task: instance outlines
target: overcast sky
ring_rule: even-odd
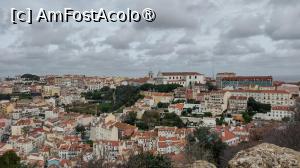
[[[300,75],[300,0],[195,0],[191,1],[175,0],[86,0],[28,0],[24,1],[16,0],[0,0],[0,76],[12,75],[25,73],[46,74],[75,74],[129,76],[142,76],[150,70],[155,71],[197,71],[211,77],[212,72],[233,71],[243,75]],[[125,10],[129,8],[140,11],[144,8],[151,8],[155,10],[157,15],[155,22],[151,23],[142,22],[138,23],[50,23],[19,24],[15,25],[10,22],[10,9],[15,8],[24,10],[28,6],[35,11],[42,7],[48,10],[61,10],[66,7],[70,7],[76,10],[86,10],[103,8],[114,10]]]

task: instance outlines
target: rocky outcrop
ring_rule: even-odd
[[[238,152],[233,159],[229,161],[229,163],[228,167],[231,168],[300,168],[300,152],[295,151],[291,149],[280,147],[272,144],[264,143],[254,147]]]
[[[190,167],[191,168],[216,168],[216,166],[215,165],[204,160],[197,160],[199,161],[195,161]]]

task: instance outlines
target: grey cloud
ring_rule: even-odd
[[[145,21],[139,24],[135,24],[135,28],[138,29],[152,28],[157,29],[176,29],[180,28],[191,29],[197,28],[198,23],[199,21],[198,16],[191,12],[192,11],[188,9],[188,2],[182,3],[181,1],[165,0],[166,1],[161,1],[157,3],[153,1],[139,2],[138,5],[140,7],[147,7],[151,8],[155,11],[157,16],[155,21],[151,23],[149,23]]]
[[[296,39],[300,39],[300,24],[299,20],[300,16],[300,1],[296,1],[292,0],[294,1],[289,1],[290,3],[284,2],[287,4],[282,4],[282,2],[276,1],[272,1],[271,5],[273,9],[272,10],[270,21],[266,23],[266,34],[272,38],[272,39],[277,40],[292,39],[290,40]]]
[[[179,55],[195,56],[199,55],[197,56],[199,56],[204,53],[205,53],[205,49],[201,48],[198,46],[193,45],[191,46],[185,47],[177,50],[176,53]]]
[[[138,32],[133,29],[130,27],[126,26],[122,26],[121,28],[115,31],[113,35],[108,36],[103,42],[104,44],[108,44],[117,49],[129,49],[130,47],[130,43],[142,41],[146,38],[146,34],[145,34],[142,32]]]
[[[244,16],[238,16],[234,19],[230,25],[231,25],[231,28],[226,32],[224,36],[230,38],[244,38],[254,36],[263,33],[262,25],[264,20],[263,16],[257,15],[248,15]]]
[[[192,31],[189,31],[185,33],[184,36],[181,37],[177,42],[177,44],[195,44],[194,38],[192,33],[189,33]]]
[[[256,53],[260,53],[265,51],[262,47],[257,44],[249,42],[248,42],[245,40],[229,40],[225,41],[221,41],[215,46],[214,53],[217,55],[243,55]]]
[[[162,70],[171,71],[198,71],[209,75],[214,71],[236,71],[240,74],[295,74],[299,72],[300,34],[300,13],[299,0],[227,0],[198,0],[192,1],[172,0],[156,1],[150,0],[140,1],[136,0],[128,1],[91,1],[75,0],[71,3],[66,1],[53,2],[49,0],[44,1],[30,0],[24,2],[14,0],[0,2],[0,50],[0,75],[17,74],[28,72],[40,74],[47,73],[73,73],[103,75],[143,75],[150,69],[154,71]],[[53,10],[69,7],[80,10],[96,9],[101,7],[116,10],[130,8],[140,11],[147,7],[154,9],[157,14],[157,21],[150,23],[146,22],[136,23],[76,23],[48,24],[36,23],[32,25],[10,25],[7,19],[2,18],[2,14],[9,13],[10,7],[23,8],[30,7],[36,9],[42,7]]]

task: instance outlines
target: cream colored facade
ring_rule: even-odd
[[[57,86],[52,86],[52,85],[50,86],[44,86],[43,89],[43,96],[60,96],[61,92],[61,88]]]
[[[272,106],[294,106],[295,104],[295,99],[292,98],[292,94],[286,91],[282,90],[230,90],[224,91],[217,91],[209,93],[204,96],[205,101],[204,104],[205,105],[204,112],[211,112],[214,116],[222,114],[227,108],[228,110],[230,97],[234,96],[237,97],[248,97],[246,98],[252,97],[257,101],[261,103],[268,104]],[[241,105],[245,106],[246,101],[241,101],[243,102],[238,102],[240,107]]]
[[[91,127],[91,131],[90,138],[92,141],[103,140],[117,141],[118,139],[118,128],[114,126],[110,127],[111,126],[106,126],[101,124],[97,126]]]
[[[12,126],[11,127],[11,131],[13,136],[17,136],[22,135],[22,127],[23,129],[24,125],[14,125]]]
[[[227,92],[221,91],[217,91],[209,93],[204,96],[204,106],[205,104],[204,112],[211,112],[213,116],[219,115],[223,113],[226,109],[227,107],[227,103],[228,97],[225,93]]]
[[[292,95],[289,92],[281,90],[242,90],[238,91],[229,91],[231,96],[239,96],[252,97],[257,101],[261,103],[267,104],[271,104],[271,106],[279,106],[277,105],[291,106],[295,105],[295,101],[296,100],[292,99]]]

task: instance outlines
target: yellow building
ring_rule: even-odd
[[[11,113],[13,110],[15,106],[15,103],[13,103],[7,100],[8,101],[0,101],[0,113],[3,114]]]
[[[174,97],[173,93],[168,93],[152,92],[144,91],[140,93],[144,96],[147,96],[152,97],[153,101],[154,99],[154,104],[156,104],[160,102],[163,103],[170,103],[174,98]]]
[[[61,94],[61,88],[57,86],[44,86],[43,89],[43,95],[44,97],[51,96],[60,96]]]

